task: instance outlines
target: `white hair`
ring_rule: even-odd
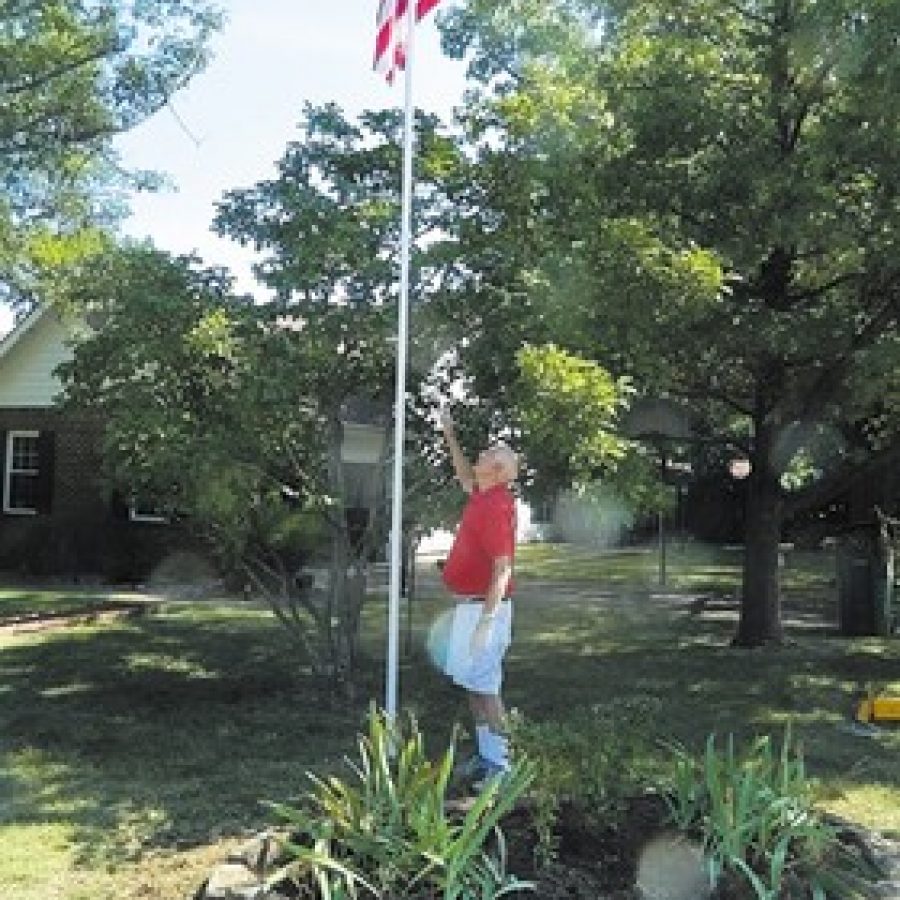
[[[507,446],[502,444],[495,444],[490,448],[494,457],[498,462],[506,476],[506,480],[510,482],[517,478],[519,470],[519,460],[517,454]]]

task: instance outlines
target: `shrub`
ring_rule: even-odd
[[[659,752],[648,723],[658,720],[662,704],[655,698],[640,697],[617,700],[576,711],[563,720],[534,723],[513,716],[511,728],[514,747],[534,764],[535,778],[531,793],[533,804],[532,819],[537,835],[535,864],[542,866],[552,861],[558,850],[555,829],[561,804],[570,804],[592,826],[615,824],[626,809],[628,801],[659,780]]]
[[[842,850],[836,830],[822,820],[813,807],[814,783],[807,777],[801,749],[793,745],[789,727],[779,750],[774,747],[769,735],[756,738],[745,751],[736,747],[733,736],[728,736],[723,750],[718,749],[715,735],[709,735],[703,755],[696,759],[681,747],[674,747],[674,775],[667,794],[672,822],[679,828],[700,836],[707,854],[710,882],[715,883],[722,879],[746,886],[758,900],[773,900],[780,897],[811,897],[822,900],[827,896],[857,897],[864,873],[857,870],[856,860]]]
[[[491,900],[513,892],[529,889],[530,885],[506,873],[504,840],[498,822],[511,810],[532,779],[532,766],[525,760],[517,760],[506,775],[488,784],[469,809],[454,819],[447,811],[447,788],[453,765],[455,740],[435,763],[426,758],[423,739],[413,719],[401,728],[373,709],[369,713],[368,734],[359,737],[359,763],[350,763],[351,779],[308,775],[312,785],[302,805],[271,804],[275,810],[295,831],[286,848],[293,860],[269,881],[274,885],[288,878],[301,886],[316,886],[322,900],[342,900],[363,891],[382,899],[442,897],[446,900]]]

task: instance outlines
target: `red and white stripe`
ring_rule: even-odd
[[[393,82],[396,71],[403,69],[405,64],[405,47],[406,41],[405,26],[409,0],[379,0],[376,23],[376,38],[374,60],[374,70],[383,75],[389,83]],[[415,13],[416,23],[427,15],[439,4],[440,0],[416,0]]]

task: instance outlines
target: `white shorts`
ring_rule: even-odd
[[[483,651],[473,656],[471,650],[471,639],[483,609],[483,603],[478,601],[462,601],[457,603],[454,610],[452,627],[444,670],[453,682],[471,692],[499,697],[502,680],[502,662],[511,640],[512,612],[512,601],[504,600],[499,604],[496,617],[491,621],[487,645]]]

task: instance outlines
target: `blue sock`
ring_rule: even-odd
[[[479,748],[480,755],[493,765],[501,769],[505,770],[509,768],[509,759],[508,740],[506,736],[501,733],[486,729],[485,739],[483,748]]]
[[[475,729],[476,733],[476,743],[478,755],[487,760],[487,749],[489,742],[490,732],[488,724],[477,724]]]

